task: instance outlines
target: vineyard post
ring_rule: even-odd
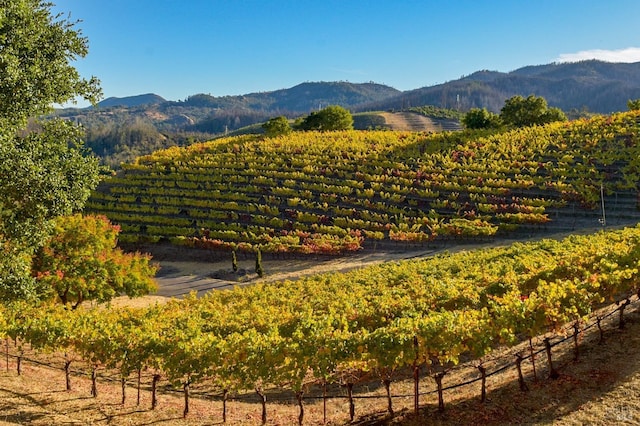
[[[526,385],[522,371],[521,362],[522,364],[523,359],[522,355],[518,352],[516,355],[516,366],[518,374],[519,385],[521,391],[528,391],[528,386]]]
[[[481,376],[481,401],[483,404],[486,400],[486,368],[482,365],[481,364],[477,366],[477,367],[480,372]]]
[[[7,336],[5,339],[5,348],[6,366],[6,371],[9,372],[9,339]]]
[[[126,402],[126,377],[122,376],[121,379],[121,388],[122,394],[121,405],[123,405],[124,406]]]
[[[552,361],[551,347],[550,340],[547,336],[544,340],[545,347],[547,355],[549,370],[549,377],[553,379],[559,378],[559,374],[554,367]]]

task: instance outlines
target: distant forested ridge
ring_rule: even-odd
[[[594,60],[571,63],[554,63],[545,65],[527,66],[507,73],[494,71],[482,70],[446,83],[407,91],[379,102],[373,102],[361,107],[373,109],[404,109],[417,106],[430,105],[467,111],[472,108],[485,108],[498,113],[506,99],[516,95],[527,96],[532,94],[544,97],[550,106],[558,107],[564,111],[579,110],[597,113],[608,113],[626,110],[626,100],[640,98],[640,63],[611,63]]]
[[[187,145],[195,141],[204,141],[243,129],[249,132],[261,132],[260,124],[274,117],[281,116],[294,119],[331,105],[339,105],[355,113],[369,111],[401,111],[427,109],[452,110],[463,113],[472,108],[484,108],[498,113],[507,98],[517,95],[534,95],[544,97],[550,106],[560,108],[572,117],[597,113],[608,113],[627,110],[627,100],[640,98],[640,63],[611,63],[592,60],[581,62],[527,66],[511,72],[503,72],[483,70],[446,83],[402,92],[389,86],[374,83],[326,82],[305,82],[290,88],[235,96],[216,96],[200,93],[179,101],[170,101],[154,94],[106,99],[93,108],[57,110],[57,115],[82,124],[87,129],[86,143],[106,164],[116,167],[121,163],[162,148]],[[356,120],[356,124],[364,120],[364,128],[384,127],[382,119],[370,115]]]

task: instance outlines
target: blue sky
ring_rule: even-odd
[[[82,20],[77,26],[89,40],[89,55],[75,64],[84,77],[94,75],[100,78],[105,97],[155,93],[171,100],[182,100],[192,94],[207,93],[215,96],[234,95],[287,88],[306,81],[326,81],[375,82],[406,90],[443,83],[482,69],[508,72],[523,66],[595,58],[616,62],[640,62],[640,1],[634,0],[512,0],[508,1],[350,0],[55,0],[54,12],[70,13],[71,20]]]

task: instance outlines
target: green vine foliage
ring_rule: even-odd
[[[498,346],[517,343],[521,339],[560,329],[568,322],[586,319],[601,303],[638,292],[640,252],[640,227],[607,232],[493,248],[439,255],[432,258],[382,264],[342,274],[334,273],[303,278],[299,281],[264,284],[196,296],[139,309],[109,307],[71,311],[58,304],[33,305],[19,301],[0,308],[0,335],[43,352],[65,352],[69,359],[80,359],[97,368],[115,368],[124,376],[139,369],[148,369],[182,387],[205,380],[231,392],[279,386],[300,393],[308,383],[350,382],[371,373],[390,381],[397,370],[416,365],[443,372],[462,360],[485,356]]]

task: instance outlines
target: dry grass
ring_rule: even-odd
[[[617,316],[611,317],[605,325],[605,344],[598,344],[598,330],[594,327],[583,334],[578,362],[574,362],[572,340],[553,347],[554,364],[561,374],[558,379],[549,379],[546,358],[542,352],[536,359],[538,381],[534,380],[530,360],[522,363],[529,391],[520,392],[515,368],[511,366],[501,373],[487,378],[487,402],[480,403],[480,382],[444,392],[446,408],[442,414],[438,410],[434,379],[422,376],[420,390],[428,395],[421,396],[421,416],[417,420],[413,413],[413,383],[409,377],[400,378],[392,384],[392,394],[408,396],[394,398],[395,418],[387,416],[383,387],[375,380],[356,385],[354,389],[359,397],[381,396],[355,400],[357,424],[454,425],[551,424],[569,425],[596,424],[640,424],[640,312],[637,302],[626,310],[627,326],[625,330],[616,329]],[[182,419],[183,395],[163,384],[157,410],[150,411],[149,376],[144,376],[140,407],[136,405],[136,391],[132,378],[127,389],[127,402],[122,406],[120,385],[115,374],[103,371],[97,399],[90,397],[90,381],[87,373],[73,377],[73,391],[64,391],[64,376],[61,370],[40,366],[30,362],[23,363],[22,376],[17,376],[13,357],[8,370],[0,372],[0,425],[17,424],[49,425],[54,424],[79,424],[146,425],[152,424],[205,425],[222,424],[222,402],[214,392],[203,387],[194,388],[188,418]],[[269,424],[288,425],[297,423],[298,410],[291,392],[275,391],[268,395],[267,405]],[[229,424],[252,425],[260,424],[261,408],[255,395],[249,393],[227,403],[227,420]],[[345,424],[349,422],[347,398],[335,397],[327,401],[327,417],[330,424]],[[471,362],[445,375],[445,386],[477,377],[476,362]],[[305,424],[323,424],[323,399],[305,400]],[[512,363],[516,351],[526,351],[526,345],[499,352],[499,356],[484,361],[489,373],[503,363]],[[60,367],[63,362],[58,356],[26,355]],[[336,386],[328,391],[334,396],[345,395],[345,390]],[[309,388],[307,395],[320,395],[318,388]],[[74,364],[75,368],[84,368],[79,362]]]

